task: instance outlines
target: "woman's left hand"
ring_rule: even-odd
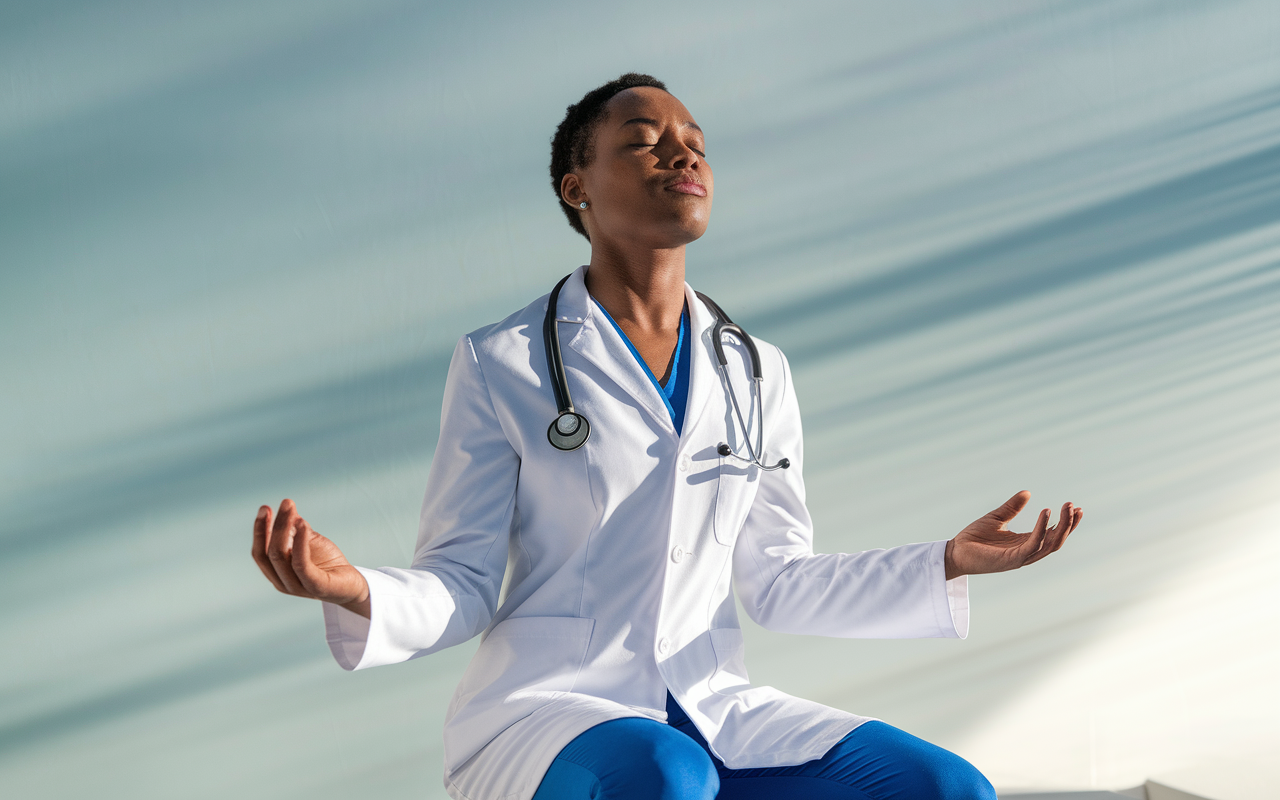
[[[1062,506],[1058,523],[1051,528],[1047,527],[1050,515],[1050,509],[1041,510],[1033,529],[1028,533],[1018,533],[1008,530],[1006,526],[1026,506],[1031,493],[1024,490],[1016,494],[1000,507],[971,523],[946,545],[945,560],[945,572],[947,580],[967,574],[980,574],[1012,570],[1035,562],[1059,549],[1081,520],[1084,511],[1068,502]]]

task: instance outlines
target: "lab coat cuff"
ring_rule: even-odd
[[[359,567],[355,567],[368,582],[370,593],[370,619],[336,604],[321,601],[326,631],[326,639],[333,657],[344,670],[350,671],[369,665],[362,663],[367,652],[373,616],[379,613],[377,588],[381,582],[386,580],[386,576],[375,570]]]
[[[956,638],[966,639],[969,631],[969,616],[968,575],[963,575],[945,582],[949,608]]]
[[[945,553],[947,541],[933,542],[929,561],[934,576],[930,583],[935,589],[932,593],[934,608],[941,638],[967,638],[969,623],[968,583],[966,575],[949,580],[945,579]]]

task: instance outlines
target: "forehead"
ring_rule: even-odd
[[[679,124],[695,122],[693,117],[681,102],[671,94],[655,87],[636,87],[620,92],[610,99],[605,107],[607,118],[614,127],[634,118],[646,118]]]

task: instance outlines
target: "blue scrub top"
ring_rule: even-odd
[[[679,334],[673,358],[672,370],[665,385],[660,384],[627,336],[599,301],[593,298],[600,310],[613,326],[662,398],[671,416],[677,435],[681,435],[688,394],[689,354],[691,347],[686,344],[689,334],[690,323],[687,302],[682,312]]]

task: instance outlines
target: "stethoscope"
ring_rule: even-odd
[[[712,331],[712,341],[722,384],[729,396],[738,422],[744,433],[743,440],[749,456],[744,458],[723,441],[717,446],[717,453],[723,457],[732,457],[765,470],[787,469],[790,465],[789,459],[783,457],[773,465],[766,465],[759,458],[763,454],[762,373],[758,352],[752,339],[739,325],[735,324],[715,302],[700,292],[694,292],[714,313],[717,320]],[[575,410],[569,390],[559,340],[557,313],[559,292],[572,273],[560,280],[550,294],[544,322],[544,341],[550,377],[559,413],[548,428],[548,439],[551,445],[562,451],[572,451],[582,446],[590,436],[590,425],[586,417]],[[729,378],[722,336],[725,332],[731,334],[746,347],[751,363],[752,378],[755,390],[752,397],[752,410],[758,423],[755,447],[751,443],[750,431],[742,415],[735,391]]]

